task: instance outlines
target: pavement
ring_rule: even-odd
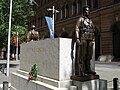
[[[6,71],[7,63],[6,65],[7,60],[0,60],[0,66],[3,65],[5,65],[5,69],[3,74],[0,70],[0,90],[3,90],[3,82],[6,82],[6,80],[9,84],[10,87],[11,83],[11,73],[16,72],[16,70],[18,70],[20,65],[20,61],[19,60],[15,61],[17,60],[10,60],[10,67],[9,72],[9,76],[6,76],[7,69]]]
[[[100,79],[107,80],[107,86],[108,90],[112,90],[113,86],[113,80],[114,78],[118,78],[118,83],[117,81],[119,89],[120,90],[120,62],[95,62],[95,69],[96,73],[100,76]]]
[[[101,79],[107,80],[108,88],[112,88],[113,86],[113,81],[112,83],[113,78],[118,78],[119,81],[118,82],[119,86],[120,84],[120,62],[102,62],[96,61],[95,64],[95,69],[96,73],[100,76],[100,80]],[[16,69],[17,71],[20,67],[20,60],[15,61],[17,60],[10,60],[10,75],[8,76],[6,76],[6,68],[5,69],[5,73],[0,72],[0,90],[3,90],[3,82],[7,81],[8,83],[9,81],[9,87],[11,84],[11,73],[16,72]],[[6,66],[6,64],[7,60],[0,60],[0,66],[4,64]],[[110,90],[112,89],[107,89]]]

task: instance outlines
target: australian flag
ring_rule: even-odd
[[[51,17],[45,16],[45,18],[47,22],[48,28],[50,32],[50,38],[54,38],[54,34],[53,25],[53,19]]]

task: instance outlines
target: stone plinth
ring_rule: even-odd
[[[74,80],[82,82],[87,81],[98,79],[99,79],[99,75],[89,75],[87,76],[71,76],[71,79]]]
[[[71,74],[72,70],[71,67],[72,69],[72,62],[70,54],[71,52],[71,39],[59,38],[55,38],[57,39],[49,39],[37,41],[33,41],[26,43],[22,44],[21,47],[21,56],[20,65],[20,69],[26,71],[30,71],[32,65],[36,63],[39,67],[39,69],[38,73],[41,77],[42,76],[50,78],[57,80],[66,80],[70,79]]]
[[[20,70],[19,70],[15,73],[12,74],[12,80],[11,84],[12,84],[11,90],[48,90],[69,90],[70,84],[71,86],[71,81],[70,77],[72,74],[72,67],[71,52],[71,39],[60,38],[56,38],[54,39],[48,39],[37,41],[32,41],[27,43],[23,43],[21,46],[21,51]],[[28,76],[32,66],[32,65],[36,64],[38,65],[38,77],[37,81],[31,80],[32,81],[28,81]]]
[[[10,89],[11,90],[70,90],[67,88],[59,88],[45,83],[38,81],[33,81],[35,80],[28,81],[28,77],[22,75],[17,73],[13,73],[11,79],[12,77],[12,85]]]
[[[11,79],[11,90],[100,90],[97,88],[99,88],[101,80],[97,79],[98,80],[91,80],[84,82],[73,80],[73,85],[70,77],[72,76],[72,69],[71,50],[71,39],[61,38],[57,38],[53,39],[48,39],[37,41],[32,41],[27,43],[23,43],[21,46],[20,68],[17,72],[12,74]],[[31,69],[32,65],[33,65],[36,64],[38,65],[38,77],[36,81],[32,80],[29,81],[28,78],[29,73]],[[88,89],[84,89],[87,88],[84,86],[87,86]],[[99,89],[102,90],[107,90],[105,89]],[[104,82],[103,86],[104,88],[104,84],[105,84]],[[90,87],[92,88],[88,88],[88,87]],[[94,79],[96,79],[95,77]]]
[[[95,80],[91,80],[82,82],[74,80],[73,81],[73,85],[77,87],[77,90],[107,90],[107,81],[106,80],[96,79]]]

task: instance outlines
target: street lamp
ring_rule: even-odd
[[[34,5],[40,6],[37,4],[38,3],[33,0],[29,0],[31,1],[29,3],[32,5],[36,4]],[[34,3],[35,4],[33,4],[33,3]]]
[[[52,14],[52,16],[53,28],[53,33],[54,31],[54,15],[55,13],[59,13],[59,11],[55,9],[54,5],[53,8],[49,8],[46,10],[54,12]]]
[[[9,76],[9,70],[10,64],[9,66],[10,62],[10,43],[11,31],[11,24],[12,12],[12,0],[10,0],[10,11],[9,20],[9,24],[8,37],[8,43],[7,56],[7,71],[6,75]],[[38,6],[39,6],[34,0],[30,0],[31,5],[33,3],[34,3]]]
[[[10,56],[10,41],[11,29],[11,23],[12,11],[12,0],[10,0],[10,11],[9,20],[9,24],[8,37],[8,44],[7,57],[7,73],[6,73],[8,77],[9,75],[9,68]]]

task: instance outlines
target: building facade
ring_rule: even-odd
[[[52,18],[52,11],[49,11],[46,9],[51,8],[53,7],[51,6],[55,6],[55,9],[59,10],[61,12],[53,14],[55,15],[55,37],[61,37],[68,38],[72,38],[72,35],[75,30],[75,26],[78,18],[82,15],[82,7],[86,5],[88,5],[89,6],[91,11],[90,15],[92,20],[94,24],[96,29],[95,40],[96,45],[95,46],[96,58],[97,58],[101,55],[113,55],[115,59],[115,60],[119,60],[120,56],[119,52],[120,50],[120,0],[35,0],[35,2],[39,5],[34,4],[33,7],[33,8],[35,12],[35,16],[32,16],[29,21],[29,29],[33,24],[36,26],[36,30],[38,30],[40,35],[40,39],[44,39],[49,37],[49,34],[47,24],[45,20],[45,16],[51,16]]]

